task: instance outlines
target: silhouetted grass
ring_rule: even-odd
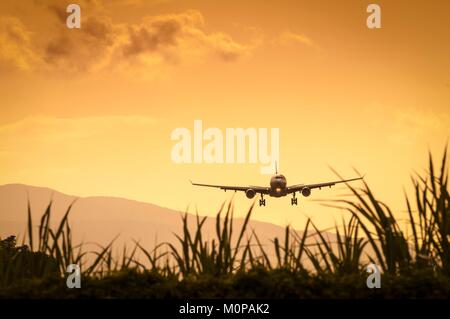
[[[33,242],[34,227],[31,220],[30,204],[28,207],[28,246],[16,247],[14,237],[1,241],[0,252],[0,296],[60,297],[66,295],[70,297],[125,297],[118,289],[123,286],[129,297],[269,297],[279,298],[338,297],[448,297],[450,290],[450,204],[446,149],[437,172],[429,154],[428,172],[423,176],[412,176],[413,196],[404,196],[409,218],[407,228],[402,230],[390,207],[378,200],[365,181],[362,189],[347,185],[354,199],[334,201],[331,205],[346,209],[353,216],[349,221],[335,226],[336,241],[332,242],[309,219],[302,234],[286,227],[284,238],[274,238],[270,247],[263,246],[256,233],[247,228],[254,206],[249,208],[241,229],[233,229],[233,204],[223,205],[216,216],[216,237],[206,240],[201,232],[207,217],[196,216],[194,231],[190,230],[187,213],[182,218],[182,232],[175,235],[179,244],[162,243],[149,250],[137,242],[129,252],[125,247],[120,258],[113,258],[112,250],[113,242],[95,251],[86,252],[83,245],[73,245],[69,221],[70,205],[55,230],[50,225],[52,202],[48,205],[38,225],[37,243]],[[379,265],[383,273],[382,289],[367,289],[365,267],[368,261]],[[66,288],[64,278],[68,264],[79,264],[82,270],[83,288],[72,290]],[[135,257],[138,250],[144,254],[146,262]],[[314,238],[315,244],[307,244],[308,238]]]

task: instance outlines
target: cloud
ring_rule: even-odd
[[[25,70],[30,69],[30,65],[34,64],[37,68],[71,72],[84,72],[107,68],[115,69],[119,66],[129,65],[151,66],[202,58],[212,56],[227,62],[236,60],[243,56],[250,54],[251,48],[237,42],[228,34],[221,32],[208,32],[205,27],[204,17],[199,11],[191,10],[175,14],[166,14],[144,17],[139,23],[115,23],[97,1],[81,1],[89,6],[90,10],[82,10],[82,18],[81,29],[69,29],[65,27],[66,12],[64,3],[56,3],[44,6],[46,13],[55,18],[48,21],[45,27],[49,30],[49,36],[33,43],[30,33],[23,22],[16,18],[0,19],[0,41],[2,45],[0,53],[0,62]]]
[[[135,168],[138,162],[142,165],[138,169],[146,169],[149,161],[161,153],[159,146],[154,148],[155,141],[154,136],[160,132],[159,119],[140,115],[118,115],[116,116],[93,116],[73,118],[60,118],[45,116],[30,117],[0,126],[0,165],[5,173],[3,179],[15,181],[25,179],[38,177],[41,182],[53,177],[59,180],[64,180],[63,176],[76,179],[81,176],[89,180],[94,174],[98,179],[102,176],[110,176],[119,167],[125,175],[130,173],[130,164]]]
[[[310,38],[303,34],[300,34],[292,32],[288,30],[283,32],[279,35],[275,41],[276,44],[281,45],[287,46],[288,45],[299,44],[315,48],[319,48],[318,47]]]
[[[450,123],[450,115],[440,111],[431,111],[421,107],[415,106],[405,106],[386,104],[374,101],[365,105],[362,111],[362,115],[365,119],[365,125],[369,130],[378,132],[378,138],[385,138],[387,142],[399,145],[417,145],[417,141],[430,142],[430,137],[435,137],[436,140],[443,136],[445,137],[449,136],[448,123]]]
[[[139,54],[150,53],[161,50],[168,47],[177,47],[179,40],[182,36],[183,23],[187,21],[182,21],[179,16],[175,17],[158,17],[153,19],[149,19],[144,23],[137,25],[128,26],[127,35],[128,41],[122,45],[122,50],[124,57],[133,57],[139,55]]]
[[[408,144],[412,145],[417,139],[426,139],[427,136],[442,136],[442,133],[447,131],[447,134],[450,134],[450,130],[448,130],[448,123],[450,123],[450,115],[442,112],[439,113],[427,111],[416,108],[411,108],[411,109],[396,113],[395,115],[393,128],[388,140],[394,143],[401,144]]]
[[[228,35],[224,33],[215,33],[210,35],[203,35],[202,38],[204,44],[208,47],[218,56],[222,59],[226,61],[234,61],[243,56],[250,55],[250,47],[242,45],[236,42]]]
[[[98,116],[75,118],[59,118],[43,116],[38,116],[25,118],[18,121],[0,126],[0,151],[5,151],[18,145],[27,144],[60,142],[65,143],[74,140],[85,140],[93,136],[106,133],[111,134],[125,130],[136,130],[140,128],[151,128],[157,121],[157,119],[145,116],[136,115]]]
[[[35,63],[39,61],[39,57],[32,44],[31,37],[31,33],[19,19],[14,17],[0,16],[0,65],[10,67],[17,68],[23,70],[30,70]]]
[[[182,60],[183,58],[195,56],[203,56],[211,54],[225,61],[233,61],[242,56],[249,54],[250,48],[235,41],[227,34],[219,32],[207,33],[205,30],[205,23],[204,18],[199,11],[190,10],[179,14],[170,14],[144,18],[143,23],[132,25],[127,27],[125,38],[125,43],[122,44],[121,49],[124,57],[129,58],[139,58],[139,56],[151,54],[157,54],[167,61]]]
[[[80,30],[74,30],[64,29],[56,36],[52,38],[45,44],[43,52],[43,59],[48,67],[57,67],[71,71],[85,71],[94,69],[103,66],[108,63],[115,45],[115,37],[117,34],[117,29],[108,17],[100,17],[90,16],[84,21]]]

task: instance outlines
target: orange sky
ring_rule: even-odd
[[[193,164],[177,165],[172,162],[170,133],[177,127],[193,128],[194,119],[202,119],[204,127],[230,128],[241,127],[280,128],[280,166],[289,183],[320,182],[336,178],[327,165],[333,167],[346,177],[354,177],[353,166],[366,174],[366,179],[380,197],[400,211],[404,209],[402,188],[408,185],[411,170],[423,171],[428,148],[439,156],[450,134],[450,26],[448,1],[376,1],[382,8],[382,29],[370,31],[365,25],[367,1],[330,2],[326,1],[177,1],[163,0],[69,1],[81,4],[83,28],[74,31],[65,28],[65,1],[20,1],[4,0],[0,4],[0,184],[21,183],[50,187],[71,194],[121,196],[183,210],[189,205],[203,214],[212,214],[230,194],[208,189],[192,188],[188,180],[235,185],[268,184],[269,176],[260,174],[259,164],[219,165]],[[283,225],[289,222],[301,229],[308,214],[323,228],[340,219],[340,212],[322,207],[312,199],[334,198],[347,192],[341,187],[314,192],[309,199],[300,199],[299,207],[291,207],[289,198],[267,200],[267,207],[256,209],[255,218]],[[237,214],[242,215],[250,203],[243,194],[237,194]]]

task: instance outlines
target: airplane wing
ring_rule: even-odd
[[[345,180],[344,180],[329,182],[313,184],[300,184],[294,185],[287,187],[287,191],[288,193],[292,193],[297,191],[301,191],[304,188],[314,189],[315,188],[330,187],[336,185],[334,184],[344,183],[352,181],[359,180],[363,179],[363,177],[358,177],[360,178],[356,178]]]
[[[252,189],[257,193],[268,194],[270,190],[269,187],[253,186],[235,186],[217,185],[207,184],[195,183],[191,181],[190,181],[192,185],[198,186],[209,187],[217,188],[221,189],[225,191],[229,190],[234,191],[247,191],[248,189]]]

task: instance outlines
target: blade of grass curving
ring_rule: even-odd
[[[28,218],[27,222],[28,228],[28,234],[30,250],[32,251],[34,250],[33,239],[33,229],[32,222],[31,207],[29,197],[28,195],[27,202],[27,208]]]

